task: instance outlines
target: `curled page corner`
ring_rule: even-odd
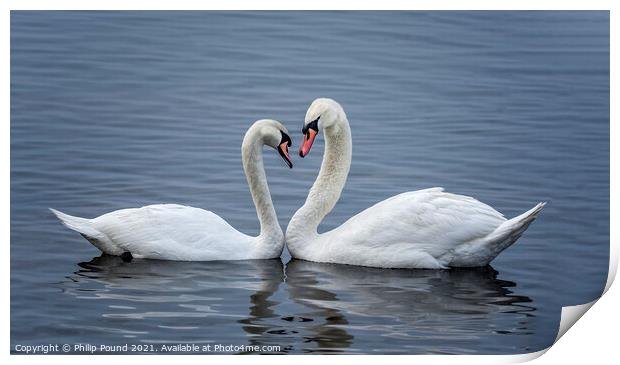
[[[536,359],[540,357],[548,351],[550,347],[547,347],[547,348],[534,352],[516,355],[505,355],[505,362],[503,363],[511,364],[522,363],[531,361]]]
[[[587,303],[581,304],[579,305],[562,307],[560,323],[557,336],[554,341],[554,344],[592,307],[599,298]]]
[[[618,254],[617,245],[611,242],[610,247],[610,259],[607,282],[605,287],[600,297],[590,302],[573,306],[562,307],[560,323],[557,336],[554,341],[554,345],[590,308],[609,290],[616,276],[618,263]]]

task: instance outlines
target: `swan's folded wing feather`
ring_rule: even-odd
[[[252,238],[239,232],[223,219],[212,212],[197,208],[173,204],[148,205],[140,208],[118,210],[98,217],[93,222],[98,230],[102,232],[116,245],[136,257],[155,258],[181,260],[199,260],[203,257],[227,259],[243,253],[238,252],[237,247],[242,245],[247,248],[247,240]]]
[[[379,252],[378,248],[384,249],[386,255],[405,258],[409,255],[415,255],[417,260],[423,259],[425,253],[437,259],[459,245],[484,237],[490,233],[506,220],[501,214],[491,207],[473,198],[444,192],[441,187],[423,190],[403,193],[380,202],[349,219],[341,226],[325,234],[326,238],[334,238],[328,243],[336,247],[356,247],[351,252]]]

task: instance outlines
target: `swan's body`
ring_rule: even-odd
[[[124,209],[105,214],[93,219],[74,217],[51,209],[64,225],[73,230],[78,232],[105,254],[120,255],[127,253],[136,258],[194,261],[260,259],[280,257],[284,244],[284,235],[278,222],[269,191],[263,166],[262,147],[266,144],[276,148],[286,148],[281,153],[289,163],[287,148],[287,131],[279,122],[271,120],[259,120],[246,133],[242,147],[242,156],[244,168],[261,227],[261,234],[256,237],[249,236],[236,230],[223,219],[212,212],[197,208],[173,204],[150,205],[140,208]]]
[[[160,204],[136,208],[117,210],[92,219],[74,217],[52,210],[66,226],[80,233],[95,246],[104,253],[112,255],[121,255],[126,252],[137,258],[191,261],[226,260],[239,260],[257,258],[270,258],[279,256],[282,248],[281,243],[277,239],[271,244],[259,243],[256,237],[252,237],[239,232],[215,213],[199,208],[173,204]]]
[[[333,209],[345,184],[351,161],[351,134],[347,118],[339,104],[330,99],[318,99],[309,107],[305,123],[316,131],[303,127],[307,137],[299,152],[302,157],[307,154],[319,129],[325,132],[325,150],[321,169],[304,205],[296,212],[288,226],[286,234],[287,247],[293,257],[318,262],[326,262],[386,268],[425,268],[470,267],[486,265],[519,238],[543,207],[545,203],[540,203],[530,210],[515,218],[507,220],[493,208],[470,197],[443,192],[441,187],[403,193],[382,201],[351,218],[340,226],[326,233],[318,234],[317,229],[323,218]]]

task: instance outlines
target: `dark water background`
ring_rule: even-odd
[[[274,344],[291,353],[521,353],[549,347],[556,335],[561,306],[585,303],[599,296],[606,281],[609,252],[609,12],[88,12],[13,12],[11,16],[11,345],[53,343],[130,344],[195,343],[208,344]],[[77,234],[64,228],[46,208],[53,207],[74,215],[92,217],[121,208],[168,202],[210,209],[247,234],[258,232],[258,224],[240,164],[240,144],[246,128],[257,118],[281,119],[290,129],[297,149],[304,113],[311,100],[322,95],[340,100],[350,119],[354,141],[352,170],[341,200],[320,229],[329,230],[371,204],[401,192],[436,186],[478,198],[511,217],[531,208],[538,200],[550,203],[518,243],[500,255],[488,269],[443,271],[374,269],[293,261],[285,251],[281,260],[204,263],[140,261],[125,263],[114,257],[97,257],[99,252]],[[272,194],[283,228],[304,199],[320,165],[323,143],[321,138],[310,156],[288,171],[275,153],[266,150],[266,165]]]

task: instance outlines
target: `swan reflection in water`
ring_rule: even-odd
[[[64,291],[79,299],[73,310],[77,312],[65,324],[68,330],[76,334],[76,342],[107,343],[174,344],[178,343],[252,345],[281,345],[280,352],[305,353],[309,352],[324,353],[499,353],[508,348],[515,352],[526,342],[532,326],[530,318],[535,310],[527,297],[514,295],[511,290],[515,283],[497,279],[497,272],[491,268],[450,270],[414,270],[380,269],[292,260],[284,268],[280,260],[217,261],[211,262],[183,262],[144,260],[125,262],[115,256],[99,256],[88,262],[78,264],[80,268],[63,287]]]
[[[278,318],[272,308],[276,303],[268,300],[283,281],[283,265],[280,259],[263,260],[194,262],[150,260],[136,260],[124,263],[119,257],[103,255],[79,264],[80,269],[68,278],[72,280],[64,286],[64,291],[80,299],[79,314],[67,325],[82,333],[77,342],[106,343],[138,343],[155,345],[185,343],[200,344],[247,345],[254,331],[261,338],[261,330],[251,324],[258,319]]]
[[[475,269],[425,270],[381,269],[344,265],[317,263],[293,259],[286,266],[286,289],[291,300],[302,305],[303,309],[294,315],[295,326],[301,327],[305,352],[338,352],[342,351],[388,353],[467,353],[479,350],[482,345],[492,352],[492,346],[515,346],[518,341],[526,341],[535,308],[527,304],[532,301],[527,297],[513,294],[511,289],[516,283],[497,279],[498,272],[489,266]],[[492,341],[493,335],[502,337]],[[512,339],[505,335],[518,335]]]

